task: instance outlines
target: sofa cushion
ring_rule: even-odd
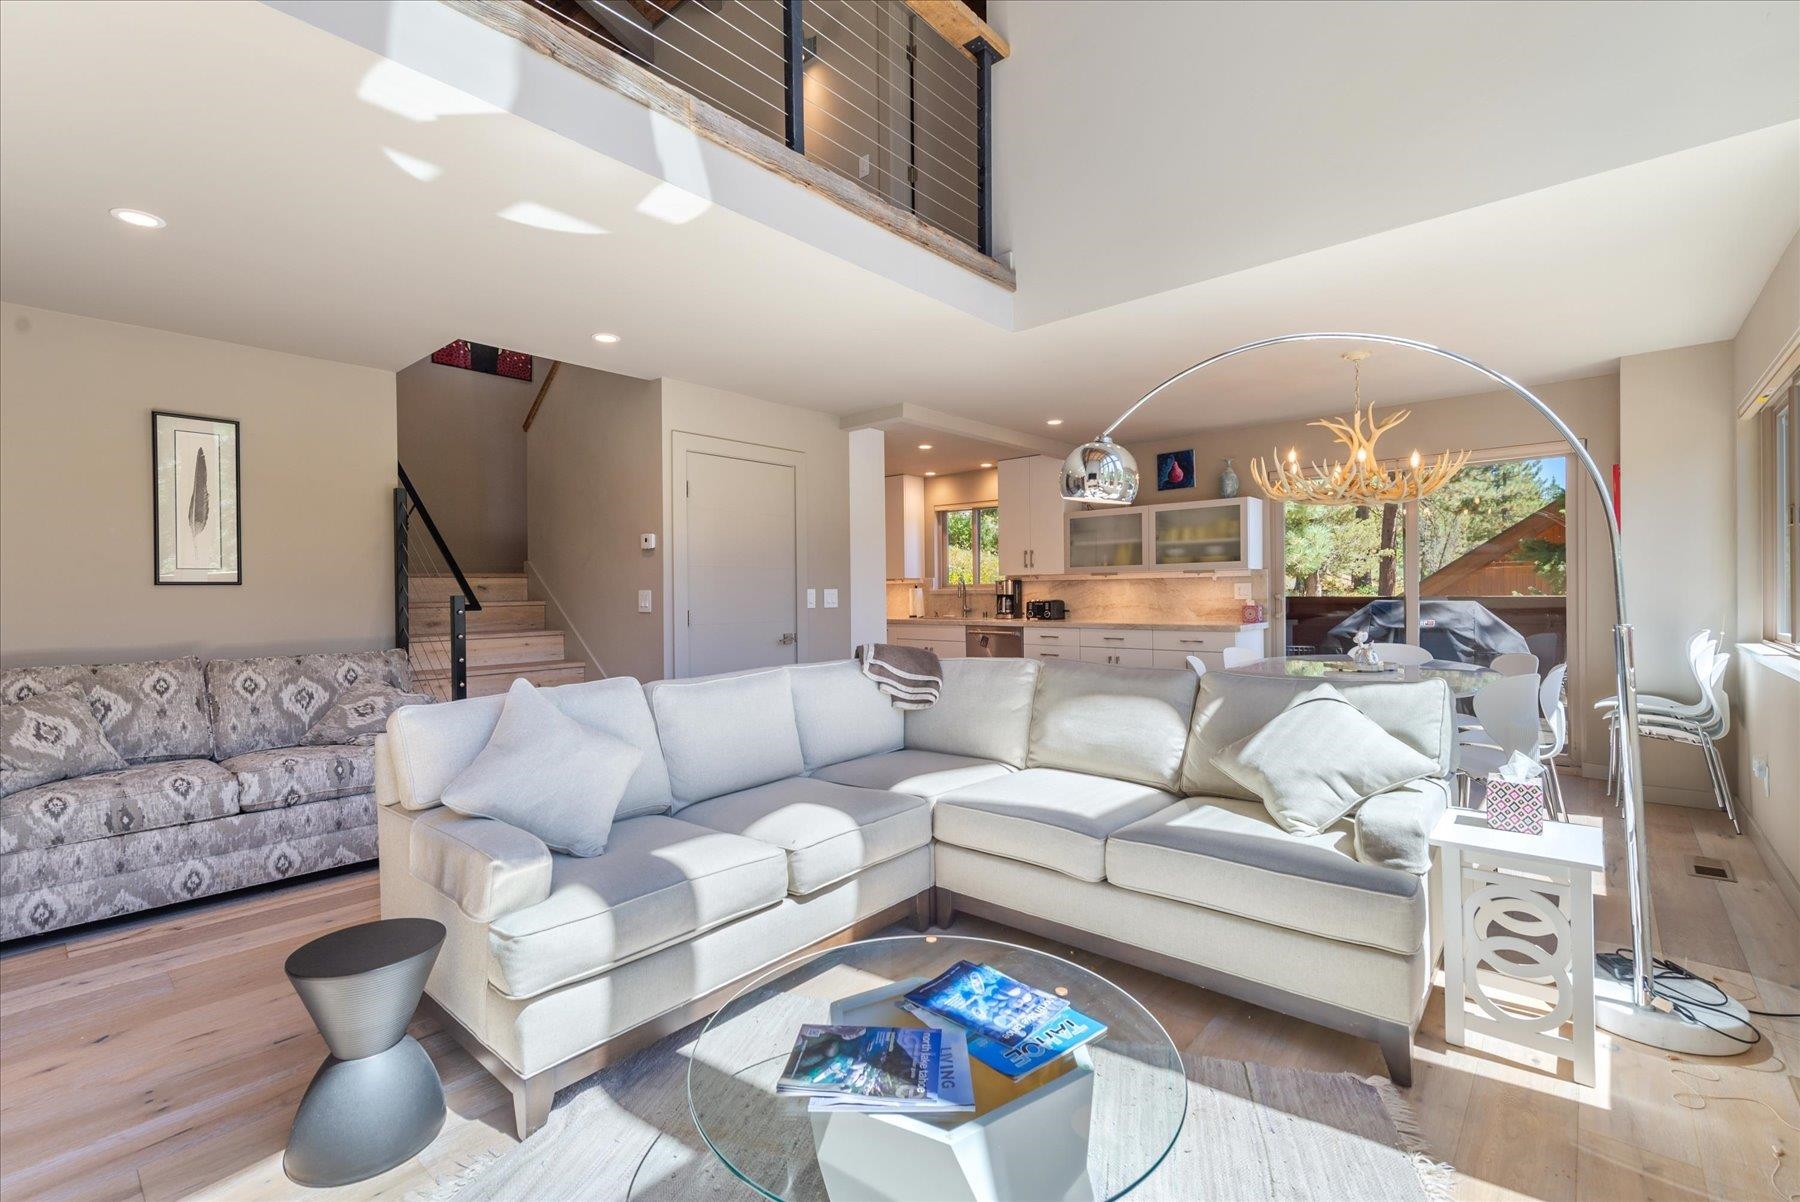
[[[492,819],[466,817],[446,807],[436,807],[409,819],[407,850],[409,873],[455,903],[461,911],[478,922],[487,923],[502,915],[541,902],[549,896],[554,858],[543,842],[525,830]]]
[[[597,856],[605,850],[620,799],[643,754],[632,744],[585,726],[561,712],[527,680],[515,679],[505,695],[504,709],[485,748],[443,791],[443,806],[467,816],[492,818],[532,833],[550,849],[581,857]]]
[[[905,711],[905,747],[998,762],[1021,769],[1026,763],[1033,697],[1041,661],[1005,658],[947,658],[942,661],[944,682],[939,701],[925,709]]]
[[[180,760],[147,764],[40,786],[0,799],[0,853],[47,848],[238,814],[239,782],[235,776],[210,760]]]
[[[1178,786],[1182,758],[1199,678],[1191,671],[1110,667],[1073,661],[1045,662],[1039,675],[1031,716],[1028,766],[1054,768],[1118,778],[1173,792]]]
[[[1212,764],[1258,796],[1278,826],[1292,834],[1311,835],[1332,825],[1369,797],[1432,774],[1437,762],[1399,741],[1354,707],[1330,683],[1324,683],[1297,695],[1289,707],[1263,727],[1214,755]]]
[[[129,763],[214,757],[213,729],[201,663],[195,656],[168,660],[97,665],[16,668],[0,672],[0,701],[10,702],[73,684],[81,686],[110,743]]]
[[[389,684],[378,682],[357,686],[341,694],[307,729],[299,743],[306,746],[328,746],[345,745],[372,746],[377,735],[385,731],[387,720],[395,710],[408,705],[429,705],[435,700],[430,694],[409,692]]]
[[[815,778],[795,777],[708,800],[680,811],[683,820],[756,840],[785,850],[788,860],[788,892],[803,897],[869,867],[928,844],[931,837],[930,804],[922,799],[897,793],[850,787]]]
[[[832,764],[811,773],[815,778],[865,789],[886,790],[929,799],[974,783],[1010,773],[1013,769],[996,762],[914,749],[901,750]]]
[[[665,816],[650,815],[617,822],[605,854],[590,858],[553,855],[549,896],[537,904],[499,916],[489,928],[489,982],[503,995],[522,999],[597,974],[782,900],[787,890],[787,866],[780,848]]]
[[[293,747],[254,751],[224,760],[221,766],[236,776],[240,786],[239,806],[243,813],[299,805],[372,792],[374,781],[373,748],[350,746],[331,747]]]
[[[1348,821],[1340,821],[1314,835],[1296,836],[1280,829],[1259,802],[1220,798],[1186,798],[1115,832],[1106,843],[1106,879],[1114,885],[1338,940],[1410,955],[1422,947],[1428,900],[1423,880],[1416,875],[1360,863],[1354,855],[1354,834]]]
[[[775,669],[699,679],[658,681],[644,687],[662,745],[676,808],[803,773],[804,765],[789,675],[785,670]]]
[[[1356,834],[1355,855],[1363,863],[1419,874],[1429,871],[1432,857],[1430,835],[1439,819],[1451,804],[1450,783],[1444,778],[1421,779],[1370,798],[1358,807],[1352,819]]]
[[[424,810],[439,804],[445,786],[482,752],[498,721],[506,699],[501,695],[402,709],[390,717],[386,745],[393,776],[393,798],[403,809]],[[671,805],[669,781],[661,746],[642,686],[632,677],[611,678],[538,690],[541,696],[583,725],[630,743],[643,753],[615,815],[615,820],[668,811]]]
[[[1212,764],[1212,757],[1266,725],[1289,706],[1295,696],[1318,686],[1317,679],[1264,677],[1210,672],[1202,678],[1183,761],[1180,791],[1185,795],[1230,797],[1242,800],[1259,800],[1254,793]],[[1450,690],[1442,680],[1416,682],[1360,683],[1341,690],[1349,703],[1395,738],[1436,761],[1433,775],[1447,775],[1452,769],[1455,744]]]
[[[1105,839],[1114,831],[1167,807],[1174,799],[1170,793],[1137,783],[1057,769],[1033,768],[970,785],[941,796],[935,801],[933,828],[938,840],[979,851],[1039,864],[1078,879],[1097,882],[1105,878]]]
[[[362,684],[381,683],[402,688],[411,688],[410,671],[404,651],[376,651],[355,653],[320,653],[296,656],[210,661],[205,665],[205,679],[216,739],[216,759],[225,760],[248,752],[297,746],[311,724],[344,693]]]
[[[900,749],[904,742],[904,714],[868,679],[854,659],[820,664],[797,665],[788,670],[805,769],[810,772],[822,766]]]
[[[49,783],[95,773],[124,769],[128,764],[110,744],[79,685],[71,685],[0,706],[0,798]]]

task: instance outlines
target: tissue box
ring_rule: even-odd
[[[1544,832],[1546,813],[1545,790],[1541,778],[1526,780],[1508,779],[1495,772],[1486,778],[1486,819],[1493,829],[1510,832],[1537,835]]]

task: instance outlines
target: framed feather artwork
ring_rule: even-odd
[[[233,420],[157,411],[151,414],[154,488],[153,527],[156,585],[241,585],[241,564],[239,423]]]

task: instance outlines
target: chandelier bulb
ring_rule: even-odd
[[[1421,457],[1419,452],[1415,449],[1411,454],[1410,462],[1413,470],[1417,471],[1421,464]]]

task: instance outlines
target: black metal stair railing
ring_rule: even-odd
[[[395,542],[395,646],[408,652],[416,667],[422,663],[429,670],[444,670],[448,679],[450,699],[459,700],[468,697],[467,613],[483,609],[480,601],[402,465],[396,463],[400,486],[394,490]],[[411,582],[415,575],[453,579],[457,590],[448,597],[449,625],[448,650],[439,669],[434,641],[413,639],[410,620]]]

